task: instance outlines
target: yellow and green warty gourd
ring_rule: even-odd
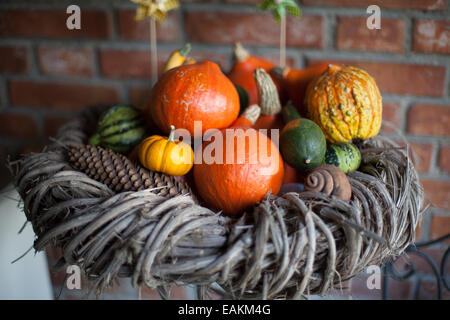
[[[378,88],[374,79],[365,71],[355,67],[347,66],[329,65],[327,70],[309,84],[306,95],[305,101],[310,119],[317,123],[323,131],[327,140],[332,143],[341,142],[347,142],[355,138],[366,139],[374,136],[378,133],[381,126],[382,112],[382,99]]]

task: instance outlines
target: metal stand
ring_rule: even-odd
[[[414,254],[419,256],[425,260],[431,267],[437,284],[437,299],[442,301],[442,295],[443,289],[450,291],[448,280],[447,277],[450,275],[445,275],[445,270],[447,261],[450,255],[450,245],[448,246],[443,255],[440,265],[440,270],[431,257],[419,249],[443,243],[450,238],[450,233],[435,240],[417,243],[406,248],[405,253]],[[400,257],[386,263],[383,269],[382,300],[388,300],[389,278],[392,278],[396,280],[405,280],[417,273],[413,264],[406,264],[403,270],[400,271],[395,269],[394,264]],[[414,299],[418,299],[420,287],[414,292]]]

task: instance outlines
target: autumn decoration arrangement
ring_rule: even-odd
[[[87,162],[89,157],[80,150],[72,150],[71,160],[79,169],[84,170],[92,177],[119,190],[138,189],[150,186],[147,172],[167,175],[166,179],[177,177],[190,182],[200,200],[212,209],[221,211],[224,215],[238,217],[268,194],[277,195],[285,184],[295,184],[290,189],[321,192],[345,201],[351,201],[351,188],[346,175],[358,169],[361,162],[360,150],[350,141],[370,138],[378,133],[381,123],[381,97],[374,79],[363,70],[351,66],[321,65],[295,70],[280,69],[265,59],[253,56],[240,44],[236,44],[234,50],[235,62],[228,74],[223,74],[218,65],[210,61],[192,61],[187,57],[192,47],[187,43],[182,49],[172,52],[159,79],[153,88],[147,106],[139,108],[123,105],[112,106],[100,117],[95,134],[90,137],[87,147],[92,157],[108,156],[108,166],[102,170],[96,163],[94,172]],[[190,141],[181,141],[175,137],[175,129],[185,130],[189,135]],[[203,141],[198,151],[193,148],[195,139]],[[209,159],[205,158],[206,152],[215,148]],[[146,126],[149,122],[155,124],[159,130]],[[133,165],[123,162],[126,154]],[[116,179],[111,172],[122,172]],[[290,98],[297,93],[295,105]],[[112,152],[117,153],[118,160],[114,160]],[[105,149],[92,149],[92,146],[100,146]]]
[[[79,264],[100,292],[120,276],[130,277],[135,288],[145,284],[167,298],[170,285],[195,284],[202,299],[212,283],[219,286],[225,298],[298,299],[310,294],[322,294],[361,272],[364,268],[401,254],[414,240],[415,229],[422,211],[423,192],[417,174],[406,152],[388,138],[378,136],[382,115],[382,99],[375,80],[366,71],[352,66],[321,63],[298,69],[286,68],[284,55],[286,14],[299,15],[295,1],[264,0],[260,8],[271,12],[280,24],[280,61],[278,65],[264,58],[255,56],[240,43],[234,45],[232,68],[224,71],[213,61],[197,61],[190,56],[197,49],[188,43],[171,53],[148,95],[147,104],[138,106],[122,104],[87,108],[75,121],[62,127],[52,143],[41,153],[27,155],[16,165],[16,186],[24,202],[24,210],[36,233],[35,250],[42,250],[50,243],[62,250],[61,265]],[[154,21],[163,21],[168,10],[176,8],[178,1],[132,0],[139,4],[138,19],[150,17],[154,31]],[[153,59],[156,53],[156,43],[152,44]]]

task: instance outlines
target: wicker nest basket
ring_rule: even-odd
[[[280,197],[268,195],[239,220],[232,220],[196,203],[190,196],[161,197],[148,190],[115,194],[106,186],[71,168],[66,159],[67,147],[86,143],[90,128],[93,129],[102,108],[93,107],[85,109],[77,120],[61,127],[54,141],[41,152],[27,155],[13,165],[16,186],[23,200],[25,214],[36,232],[35,250],[43,250],[48,244],[62,249],[61,264],[77,264],[84,270],[96,292],[100,292],[112,284],[117,277],[130,277],[134,286],[146,285],[151,288],[158,288],[161,295],[166,299],[171,285],[197,285],[200,299],[207,298],[212,288],[221,292],[225,298],[248,299],[299,299],[311,294],[323,294],[334,288],[340,288],[342,281],[350,279],[369,265],[380,265],[388,259],[401,254],[407,246],[414,242],[415,229],[422,214],[423,191],[416,172],[405,150],[386,137],[380,136],[358,143],[363,159],[360,170],[348,175],[353,194],[350,203],[315,192],[287,193]]]

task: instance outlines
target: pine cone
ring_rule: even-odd
[[[182,194],[189,194],[196,200],[191,190],[187,184],[177,181],[174,177],[161,173],[150,171],[133,162],[123,155],[115,153],[111,150],[97,146],[83,145],[72,147],[68,153],[68,158],[69,162],[74,168],[83,172],[93,179],[103,183],[116,193],[127,191],[140,191],[145,189],[165,186],[165,188],[155,190],[155,193],[164,197],[170,197]]]

